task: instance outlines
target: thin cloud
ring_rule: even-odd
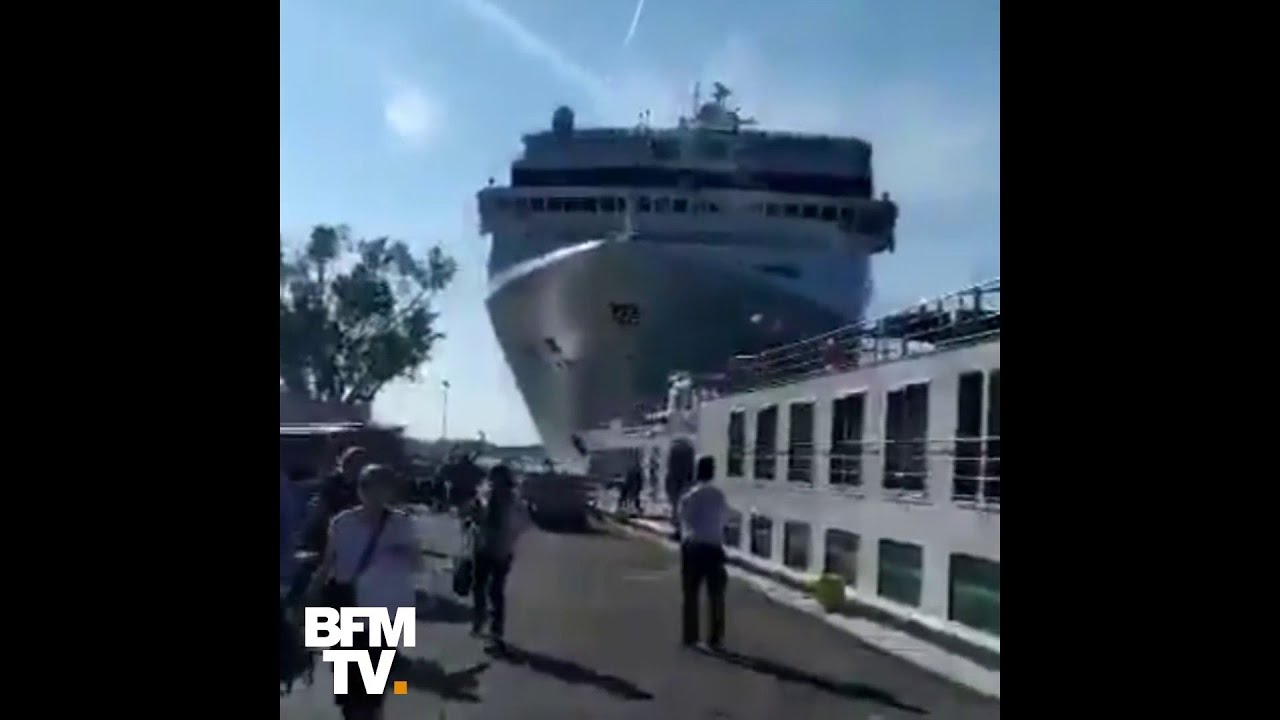
[[[458,4],[474,18],[506,36],[518,50],[535,59],[546,63],[558,76],[580,87],[597,99],[607,94],[606,83],[595,73],[573,60],[541,36],[497,5],[487,0],[455,0]]]
[[[427,144],[437,131],[439,123],[437,108],[427,95],[417,86],[409,84],[398,84],[392,90],[384,105],[384,119],[391,132],[408,144],[416,148],[421,148]]]
[[[623,47],[628,46],[635,34],[644,6],[644,0],[638,0],[636,5],[631,23],[623,42]]]

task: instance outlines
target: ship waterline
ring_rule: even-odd
[[[574,441],[574,435],[664,396],[670,371],[677,369],[698,373],[723,371],[732,356],[823,332],[850,321],[861,312],[861,301],[835,309],[779,279],[750,269],[760,263],[741,264],[741,253],[725,248],[711,249],[636,237],[618,240],[593,240],[570,246],[492,277],[488,309],[498,341],[550,457],[566,469],[584,469],[588,459]],[[827,266],[827,282],[843,282],[850,297],[863,297],[869,262],[865,256]]]

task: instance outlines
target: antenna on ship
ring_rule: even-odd
[[[717,106],[724,107],[724,102],[732,92],[721,82],[714,82],[713,99]]]

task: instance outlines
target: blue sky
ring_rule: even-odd
[[[897,253],[875,258],[875,313],[999,274],[999,2],[990,0],[645,0],[629,40],[637,0],[282,0],[280,56],[280,223],[285,239],[302,239],[312,224],[346,222],[361,236],[392,235],[423,248],[438,241],[462,266],[454,284],[437,302],[446,336],[419,382],[390,385],[374,404],[377,419],[406,425],[410,435],[431,439],[441,434],[441,378],[450,380],[449,435],[516,443],[538,441],[483,309],[488,238],[479,237],[474,195],[490,177],[503,178],[524,133],[545,128],[556,105],[572,105],[581,124],[633,124],[640,110],[650,109],[655,123],[668,124],[687,108],[693,82],[723,81],[734,90],[737,103],[765,127],[858,135],[873,143],[877,189],[888,191],[901,206]]]

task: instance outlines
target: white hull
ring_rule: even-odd
[[[800,253],[756,248],[712,247],[636,238],[623,241],[591,241],[507,268],[495,275],[488,307],[497,337],[548,453],[558,464],[577,469],[585,469],[586,459],[574,446],[573,435],[634,410],[639,403],[662,401],[670,371],[683,370],[698,373],[723,371],[731,357],[819,333],[857,319],[865,299],[869,264],[866,256],[812,252]],[[803,271],[800,278],[779,278],[756,269],[780,258]],[[827,295],[842,299],[839,308],[820,296],[826,290],[846,288]]]

